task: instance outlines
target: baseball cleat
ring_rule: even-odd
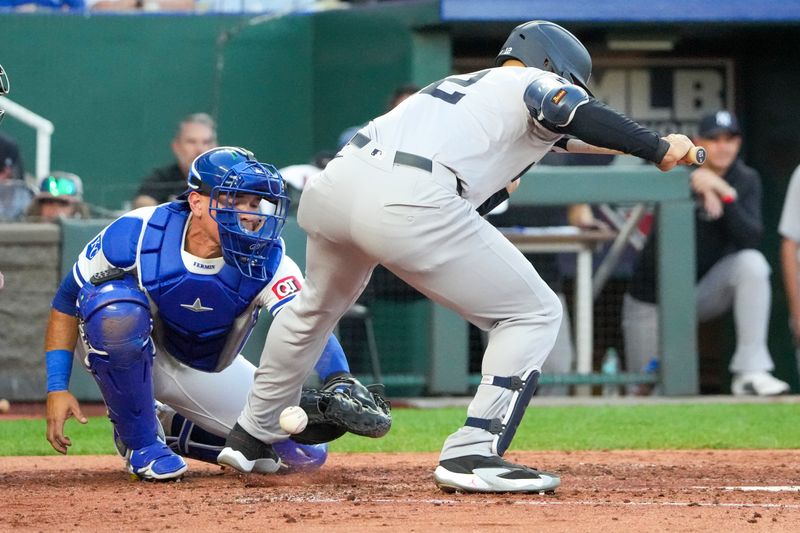
[[[511,463],[498,456],[488,456],[470,455],[441,461],[434,473],[434,479],[439,488],[445,492],[494,492],[498,493],[513,492],[534,493],[553,492],[560,484],[560,478],[555,474],[543,472],[524,466]]]
[[[217,458],[217,463],[224,466],[229,466],[243,473],[262,473],[266,474],[275,473],[284,466],[271,444],[266,444],[247,433],[237,422],[226,439],[225,446]]]
[[[773,396],[788,393],[791,387],[787,383],[772,376],[768,371],[735,374],[731,386],[732,394],[736,396],[754,395],[759,396]]]
[[[129,473],[141,479],[148,480],[173,480],[181,477],[188,468],[183,458],[177,455],[160,439],[152,444],[136,450],[128,450],[126,454],[127,469]]]

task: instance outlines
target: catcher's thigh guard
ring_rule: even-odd
[[[514,376],[509,377],[491,376],[483,376],[481,386],[495,386],[505,388],[514,391],[507,410],[503,418],[488,419],[473,417],[468,417],[464,425],[485,430],[495,435],[492,444],[492,452],[502,456],[508,448],[513,438],[536,388],[540,374],[539,370],[534,369],[526,372],[522,377]]]

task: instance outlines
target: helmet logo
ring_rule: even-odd
[[[500,51],[500,55],[508,55],[512,53],[513,47],[506,47]]]

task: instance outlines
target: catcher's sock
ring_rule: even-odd
[[[555,474],[539,471],[535,469],[507,461],[498,456],[488,456],[470,455],[441,461],[434,473],[435,482],[443,491],[486,492],[541,492],[552,491],[560,485],[560,478]]]
[[[264,443],[248,433],[237,423],[230,432],[225,442],[225,446],[217,458],[218,464],[230,466],[242,472],[273,473],[277,472],[282,466],[280,459],[271,444]]]

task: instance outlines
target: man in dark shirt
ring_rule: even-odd
[[[761,214],[761,182],[757,172],[737,159],[742,140],[738,122],[730,112],[721,111],[701,119],[695,143],[707,148],[706,164],[691,174],[691,185],[697,200],[696,218],[697,314],[700,321],[711,320],[732,308],[736,330],[736,349],[729,367],[733,375],[731,388],[734,395],[775,395],[789,392],[788,384],[770,375],[775,366],[767,347],[767,335],[771,295],[769,278],[771,270],[765,258],[757,249],[763,233]],[[656,303],[656,238],[653,230],[634,271],[630,288],[623,305],[623,325],[628,370],[641,373],[647,364],[658,355],[658,309]]]
[[[212,117],[205,113],[196,113],[186,117],[180,122],[171,146],[176,162],[172,164],[154,169],[143,181],[133,202],[133,208],[157,205],[171,200],[186,190],[186,181],[190,165],[195,158],[206,151],[217,146],[216,126]]]

